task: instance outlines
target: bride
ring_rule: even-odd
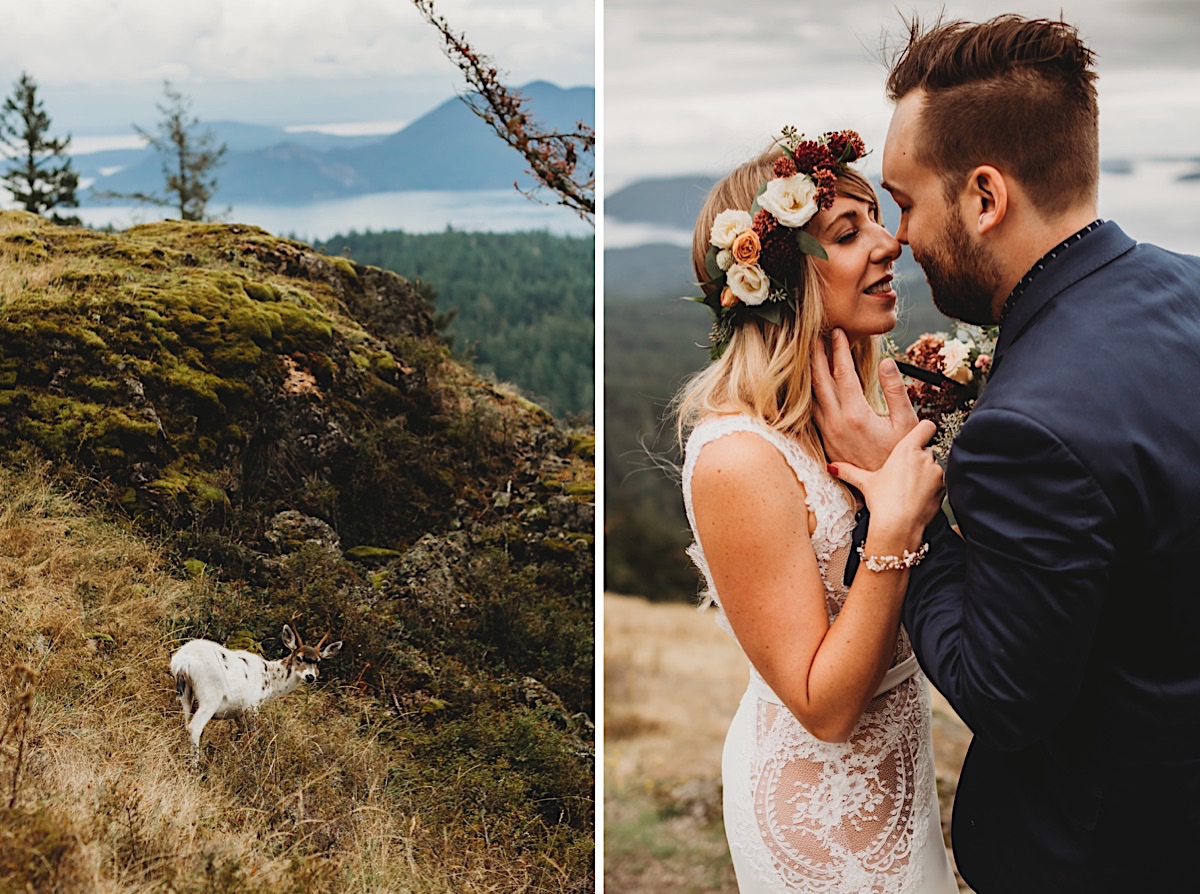
[[[942,472],[924,446],[933,434],[932,423],[922,422],[901,442],[881,470],[861,485],[872,518],[864,544],[851,552],[858,495],[836,479],[826,462],[812,412],[811,361],[830,335],[849,338],[859,377],[882,411],[881,374],[892,388],[903,388],[891,360],[880,364],[879,336],[895,326],[897,297],[891,281],[901,245],[883,228],[871,183],[846,164],[865,154],[861,138],[849,130],[807,141],[789,127],[776,147],[733,171],[713,188],[696,224],[692,259],[714,316],[712,363],[685,384],[673,402],[684,452],[683,495],[695,541],[689,552],[704,576],[709,599],[750,660],[750,684],[728,731],[723,756],[724,820],[741,892],[793,891],[951,894],[957,890],[941,838],[931,745],[929,692],[898,618],[910,568],[926,555],[921,532],[941,506]]]

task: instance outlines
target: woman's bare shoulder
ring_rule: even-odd
[[[734,431],[710,441],[703,446],[697,456],[693,473],[693,490],[737,491],[743,488],[761,488],[790,482],[795,487],[803,489],[779,448],[765,437],[752,431]]]

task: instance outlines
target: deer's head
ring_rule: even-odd
[[[331,634],[326,633],[315,646],[306,645],[289,624],[284,624],[281,634],[281,639],[290,652],[285,664],[289,672],[297,674],[304,683],[311,683],[317,679],[320,660],[336,655],[342,647],[342,640],[325,645]]]

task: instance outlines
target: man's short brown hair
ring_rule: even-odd
[[[908,22],[908,41],[894,57],[887,82],[888,97],[894,103],[918,89],[924,93],[916,160],[940,172],[948,197],[957,195],[971,169],[987,163],[1019,181],[1036,207],[1046,216],[1056,216],[1086,200],[1096,201],[1099,171],[1098,115],[1093,52],[1084,45],[1075,28],[1064,22],[1005,14],[980,23],[938,21],[926,30],[916,18]]]

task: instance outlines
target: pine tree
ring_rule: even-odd
[[[79,207],[76,195],[78,175],[72,168],[66,152],[71,138],[52,139],[48,135],[51,121],[37,95],[37,84],[28,73],[23,73],[14,86],[14,91],[0,109],[0,142],[5,148],[8,166],[2,180],[15,201],[28,211],[41,215],[58,207]],[[78,217],[61,217],[56,213],[51,216],[56,222],[78,224]]]
[[[134,124],[135,131],[161,156],[166,195],[142,193],[97,192],[98,197],[128,199],[178,210],[180,219],[192,221],[205,220],[208,203],[217,190],[217,179],[214,172],[221,162],[227,148],[226,144],[215,145],[215,134],[210,130],[199,130],[199,120],[191,114],[191,99],[164,80],[165,102],[155,105],[162,116],[154,133]]]

